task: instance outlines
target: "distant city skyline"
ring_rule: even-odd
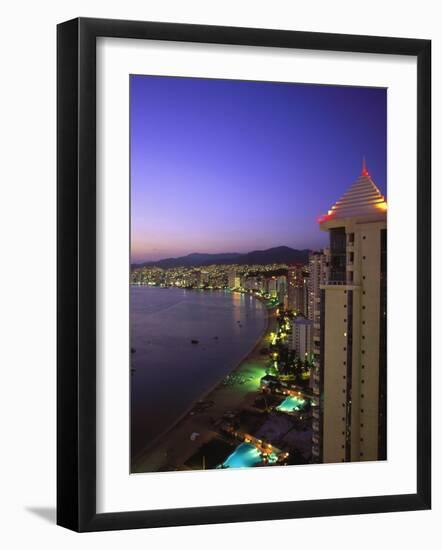
[[[131,196],[131,262],[153,261],[196,253],[242,253],[282,246],[298,249],[319,249],[327,244],[327,235],[319,229],[317,221],[360,174],[362,158],[366,158],[368,170],[382,193],[386,195],[386,89],[300,84],[183,78],[133,75],[130,80]]]

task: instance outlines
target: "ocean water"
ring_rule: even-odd
[[[132,286],[130,319],[131,333],[131,346],[135,351],[131,356],[131,450],[133,457],[185,412],[194,401],[211,388],[235,367],[242,358],[253,348],[266,327],[266,311],[261,302],[251,296],[225,291],[204,291],[142,286]],[[199,340],[198,344],[191,344],[192,339]]]

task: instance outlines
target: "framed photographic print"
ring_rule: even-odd
[[[430,41],[424,40],[79,18],[58,25],[58,524],[77,531],[91,531],[428,509],[430,505],[430,102]]]

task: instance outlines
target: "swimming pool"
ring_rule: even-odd
[[[270,449],[264,451],[264,455],[254,444],[244,442],[237,447],[234,452],[230,454],[224,462],[216,468],[238,468],[253,467],[263,463],[272,465],[276,463],[279,457]]]
[[[306,400],[300,397],[296,396],[288,396],[285,400],[280,403],[276,408],[276,410],[289,413],[294,412],[301,411],[305,408]]]
[[[252,467],[262,462],[261,452],[253,445],[249,443],[242,443],[236,448],[234,452],[229,455],[222,465],[218,466],[218,468],[237,468]]]

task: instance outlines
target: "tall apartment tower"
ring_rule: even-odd
[[[292,331],[288,340],[289,349],[295,351],[298,357],[303,361],[307,359],[310,360],[313,348],[313,323],[311,320],[300,317],[295,317],[292,322]]]
[[[240,278],[237,274],[237,273],[235,269],[231,269],[228,273],[228,287],[231,289],[235,289],[240,287],[241,281],[240,283]]]
[[[287,283],[288,299],[288,307],[297,313],[307,317],[308,310],[307,293],[307,280],[305,271],[305,267],[301,264],[297,264],[288,267]]]
[[[323,252],[311,252],[309,256],[309,268],[308,291],[308,319],[315,321],[319,324],[320,305],[320,286],[326,282],[327,278],[327,249]]]
[[[314,398],[312,402],[313,418],[312,427],[313,443],[313,447],[316,447],[316,455],[312,455],[316,462],[319,460],[319,445],[321,427],[320,422],[320,351],[320,307],[321,287],[328,279],[328,248],[321,252],[312,252],[309,256],[309,270],[310,274],[308,284],[308,298],[309,302],[308,311],[308,318],[313,324],[312,332],[313,358],[313,366],[310,377],[310,386],[313,390]]]
[[[344,195],[319,222],[322,230],[330,232],[329,280],[321,286],[320,339],[320,404],[319,435],[314,442],[313,456],[326,463],[346,461],[381,460],[386,458],[386,238],[386,221],[387,203],[370,176],[363,161],[362,173]]]

